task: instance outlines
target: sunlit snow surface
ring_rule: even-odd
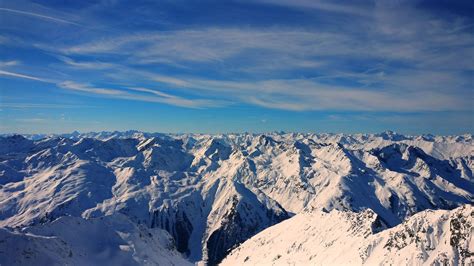
[[[371,211],[356,213],[339,211],[335,210],[328,213],[321,212],[301,213],[279,224],[267,229],[238,246],[220,265],[365,265],[472,265],[474,261],[473,255],[474,245],[473,233],[474,219],[474,208],[469,204],[451,211],[440,210],[432,211],[423,211],[414,215],[400,225],[377,233],[376,215]]]
[[[196,134],[154,134],[131,131],[127,132],[105,132],[56,136],[0,136],[0,226],[11,228],[35,227],[44,224],[54,226],[55,220],[63,216],[82,217],[85,224],[92,218],[121,214],[135,224],[149,228],[162,228],[171,235],[176,249],[192,262],[206,261],[210,264],[217,264],[236,246],[263,230],[300,213],[325,213],[333,210],[362,212],[367,209],[373,210],[382,224],[391,227],[399,225],[402,221],[425,209],[452,209],[465,204],[472,204],[474,199],[473,160],[473,135],[453,136],[404,136],[392,132],[370,135],[316,134],[285,134],[281,133],[208,135]],[[17,228],[15,232],[2,231],[2,238],[12,234],[19,240],[29,236]],[[130,258],[142,265],[141,256]],[[119,246],[121,256],[128,257]]]

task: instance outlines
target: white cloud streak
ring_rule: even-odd
[[[294,8],[301,9],[315,9],[321,11],[325,11],[333,13],[338,13],[366,17],[370,17],[372,14],[367,6],[363,8],[359,6],[347,4],[338,4],[333,1],[306,0],[259,0],[256,2],[259,2],[273,5],[277,5]]]
[[[16,60],[11,60],[9,61],[0,61],[0,67],[8,67],[20,65],[20,62]]]
[[[65,81],[58,84],[59,87],[68,90],[85,93],[89,95],[96,95],[111,98],[157,103],[163,103],[182,107],[191,108],[217,107],[222,106],[225,102],[205,99],[189,99],[165,93],[156,90],[144,88],[126,88],[123,90],[95,87],[89,84],[78,83],[71,81]]]
[[[470,110],[473,97],[466,97],[460,98],[450,92],[423,90],[409,90],[399,91],[395,89],[389,90],[373,90],[331,85],[308,79],[267,80],[251,82],[235,81],[224,81],[204,79],[183,79],[181,83],[190,85],[182,87],[194,92],[198,91],[202,94],[219,95],[224,98],[275,109],[282,109],[299,111],[308,110],[346,110],[369,111],[397,111],[402,112],[425,111]],[[168,84],[173,86],[175,82]]]
[[[98,70],[110,68],[114,67],[114,65],[113,64],[96,61],[79,62],[65,56],[58,56],[58,59],[65,63],[69,66],[79,69],[94,70]]]
[[[406,26],[402,32],[397,32],[395,24],[384,21],[372,26],[372,30],[363,35],[357,32],[322,30],[297,30],[289,28],[250,29],[240,28],[213,28],[160,32],[151,32],[127,35],[89,42],[59,49],[66,54],[91,55],[113,54],[123,56],[132,64],[181,64],[202,63],[218,65],[228,65],[232,68],[259,70],[314,68],[334,68],[340,66],[346,60],[357,60],[364,64],[369,60],[378,60],[384,62],[402,62],[426,68],[463,68],[474,69],[474,61],[464,57],[473,53],[474,38],[472,34],[452,32],[450,24],[442,23],[434,27],[430,25],[420,26]],[[438,52],[441,48],[444,52],[442,54]]]
[[[0,7],[0,11],[2,11],[21,15],[26,16],[32,17],[48,21],[57,22],[55,23],[69,24],[78,26],[82,26],[81,25],[75,22],[70,21],[59,18],[54,17],[32,12],[24,11],[15,9],[5,8]]]
[[[163,103],[182,107],[191,108],[219,107],[227,104],[226,102],[221,100],[199,99],[190,99],[173,95],[156,90],[144,88],[128,87],[124,89],[117,89],[97,87],[90,84],[80,83],[68,80],[64,81],[56,81],[37,77],[29,75],[22,74],[0,70],[0,75],[11,77],[24,79],[54,84],[58,87],[67,90],[80,93],[84,93],[90,96],[100,96],[110,98],[148,102]],[[2,107],[19,108],[41,108],[43,105],[26,105],[16,104],[10,105],[2,103]],[[161,80],[176,85],[177,79],[161,77]],[[49,106],[44,106],[45,108],[49,108]]]
[[[91,85],[87,84],[83,84],[71,81],[65,81],[58,84],[59,87],[64,89],[76,91],[89,93],[102,95],[113,96],[118,96],[126,94],[123,91],[114,89],[92,87]]]
[[[43,82],[52,83],[52,81],[50,80],[37,77],[23,74],[12,72],[8,71],[0,70],[0,76],[4,76],[18,78],[31,80]]]
[[[76,104],[66,104],[44,103],[18,103],[2,102],[1,105],[3,108],[12,109],[56,109],[83,108],[91,108],[95,106]]]

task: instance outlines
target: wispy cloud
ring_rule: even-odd
[[[216,100],[193,98],[194,99],[181,97],[152,89],[136,87],[127,87],[120,89],[97,87],[90,84],[77,82],[68,80],[64,81],[60,81],[48,79],[22,74],[0,70],[0,75],[37,81],[42,82],[55,84],[59,88],[75,92],[83,93],[90,96],[98,95],[104,97],[130,100],[148,102],[162,103],[189,108],[202,108],[222,106],[228,104],[222,100]],[[2,107],[9,108],[69,108],[65,105],[56,105],[14,104],[2,103]],[[167,84],[180,85],[185,85],[179,79],[175,79],[171,77],[162,77],[154,77],[164,82],[165,80]]]
[[[0,67],[5,67],[16,66],[20,64],[21,63],[17,60],[12,60],[8,61],[0,61]]]
[[[37,77],[23,74],[12,72],[8,71],[0,70],[0,76],[4,76],[18,78],[31,80],[43,82],[52,83],[52,81],[47,79]]]
[[[114,96],[124,95],[126,93],[120,90],[104,88],[100,88],[94,87],[88,84],[83,84],[71,81],[66,81],[59,83],[58,86],[64,89],[88,93],[105,95]]]
[[[81,108],[91,108],[95,106],[77,104],[67,104],[45,103],[20,103],[2,102],[1,105],[3,108],[10,109],[60,109]]]
[[[474,70],[474,35],[466,30],[466,23],[458,20],[440,19],[410,6],[388,6],[378,3],[368,4],[362,8],[348,3],[343,4],[323,1],[278,1],[263,1],[271,4],[313,9],[330,13],[338,13],[358,17],[349,24],[336,20],[319,28],[291,27],[199,27],[187,30],[148,31],[88,40],[78,44],[60,47],[58,52],[71,56],[88,56],[120,59],[115,66],[107,65],[115,70],[113,77],[134,87],[136,83],[155,82],[168,89],[172,88],[187,95],[202,95],[227,101],[288,110],[338,110],[393,111],[405,112],[418,111],[472,110],[472,94],[466,93],[472,90],[472,77],[466,71]],[[191,69],[205,69],[217,78],[206,78],[198,74],[166,75],[157,71],[153,67],[143,70],[135,66],[140,65],[183,65]]]
[[[138,63],[164,63],[167,59],[171,62],[220,62],[247,52],[257,51],[255,55],[259,60],[263,56],[271,58],[271,56],[296,58],[300,60],[304,59],[308,64],[311,60],[309,56],[326,55],[343,55],[349,53],[355,53],[347,42],[352,40],[343,34],[320,31],[315,32],[290,29],[277,29],[205,28],[205,29],[142,33],[116,37],[98,41],[94,41],[69,47],[65,47],[60,50],[68,54],[98,55],[103,54],[117,54],[129,56],[131,61]],[[250,58],[245,57],[246,61]]]
[[[115,65],[114,64],[106,63],[98,61],[76,61],[72,59],[65,56],[57,56],[61,61],[65,63],[69,66],[79,69],[83,69],[96,70],[111,68],[115,67]]]
[[[358,5],[348,2],[294,0],[260,0],[260,4],[282,6],[315,12],[318,27],[298,24],[258,25],[181,25],[160,31],[127,28],[121,31],[97,35],[85,34],[56,45],[38,42],[34,46],[55,55],[59,61],[51,65],[68,70],[68,81],[54,81],[60,88],[72,92],[111,98],[160,103],[193,108],[214,107],[234,103],[240,103],[287,110],[341,110],[406,112],[421,111],[472,110],[472,76],[470,72],[474,70],[474,37],[467,22],[461,19],[440,18],[423,11],[404,1],[377,1]],[[44,81],[36,76],[1,70],[0,75]],[[82,82],[91,77],[90,83]],[[96,84],[110,84],[110,86],[100,86]]]
[[[358,5],[347,3],[337,3],[334,1],[307,0],[260,0],[256,2],[259,2],[274,5],[278,5],[295,8],[302,9],[316,9],[320,11],[324,11],[359,16],[367,17],[371,16],[372,12],[370,12],[370,6],[360,7],[360,3]]]
[[[466,110],[471,110],[472,97],[458,97],[450,92],[430,90],[415,90],[393,87],[385,90],[367,89],[322,83],[315,79],[287,79],[263,80],[251,82],[245,81],[228,81],[204,79],[182,79],[179,84],[189,84],[177,88],[186,89],[196,92],[197,89],[202,94],[218,95],[222,98],[261,106],[269,108],[301,111],[302,110],[346,110],[369,111],[398,111],[402,112],[425,111]],[[176,81],[168,84],[173,86]]]
[[[156,74],[144,74],[147,76],[152,80],[154,81],[172,85],[182,87],[190,86],[190,84],[186,81],[182,79]]]
[[[7,37],[0,35],[0,44],[3,44],[8,42],[9,41]]]
[[[258,73],[259,68],[266,70],[285,69],[319,68],[323,65],[327,69],[342,67],[346,61],[356,61],[363,65],[367,65],[374,60],[392,63],[403,62],[413,66],[439,68],[473,68],[474,64],[470,60],[459,56],[470,54],[474,41],[474,35],[463,32],[453,32],[451,23],[440,22],[434,26],[430,24],[423,26],[413,23],[417,26],[407,25],[401,33],[397,30],[396,23],[381,22],[373,25],[363,23],[359,27],[336,31],[329,29],[306,30],[289,28],[212,28],[159,32],[145,32],[91,41],[76,45],[60,48],[61,52],[74,55],[121,55],[128,63],[139,64],[189,64],[204,63],[209,67],[227,65],[230,70],[239,69],[254,69]],[[370,25],[372,30],[364,34],[359,32]],[[443,50],[442,54],[438,53],[439,48]],[[430,42],[422,41],[426,39],[432,40]]]
[[[71,81],[64,81],[57,85],[64,89],[86,93],[89,95],[99,95],[105,97],[120,99],[148,102],[162,103],[189,108],[198,108],[222,106],[225,102],[205,99],[189,99],[161,92],[157,90],[142,88],[130,87],[132,88],[125,88],[122,90],[117,89],[101,88],[95,87],[89,84],[84,84]]]
[[[25,11],[21,10],[0,7],[0,11],[7,12],[20,15],[32,17],[44,20],[58,23],[69,24],[73,25],[80,26],[80,24],[72,21],[70,21],[63,19],[42,14],[38,13]]]

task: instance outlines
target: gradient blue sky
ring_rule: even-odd
[[[426,133],[443,134],[474,133],[474,1],[333,1],[287,0],[227,1],[10,1],[0,0],[0,133],[60,133],[73,131],[126,130],[130,129],[165,132],[259,132],[279,130],[284,131],[366,133],[388,130],[412,134]]]

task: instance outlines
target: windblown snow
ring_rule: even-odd
[[[341,134],[300,134],[290,133],[205,135],[201,134],[159,134],[130,131],[126,132],[73,133],[66,135],[14,135],[0,137],[0,226],[5,228],[0,233],[0,244],[8,242],[8,247],[28,245],[30,253],[46,262],[55,261],[61,264],[86,262],[74,254],[87,254],[95,263],[102,259],[102,251],[87,249],[85,241],[67,238],[68,232],[96,231],[97,226],[106,228],[103,239],[117,239],[112,243],[108,243],[105,257],[112,265],[115,258],[129,264],[167,264],[156,260],[159,256],[176,265],[184,261],[174,248],[189,262],[202,262],[212,265],[218,264],[235,247],[267,228],[265,233],[308,215],[311,221],[333,219],[339,215],[364,215],[370,211],[380,224],[395,230],[407,219],[424,210],[439,209],[451,210],[474,201],[474,159],[472,135],[452,136],[406,136],[393,133],[347,135]],[[14,253],[17,260],[4,260],[6,264],[27,263],[24,253],[15,253],[0,245],[0,252]],[[426,222],[437,222],[433,226],[444,232],[447,226],[433,218]],[[459,259],[459,254],[445,250],[446,258],[450,260]],[[152,233],[150,239],[123,236],[125,234],[146,235]],[[157,245],[146,249],[140,248],[147,240]],[[108,217],[120,217],[121,224],[112,223]],[[368,257],[354,263],[371,262],[370,251]],[[448,249],[449,245],[436,245],[442,249]],[[357,236],[351,234],[351,239],[358,243]],[[78,222],[84,226],[66,226]],[[70,250],[73,258],[64,257]]]

